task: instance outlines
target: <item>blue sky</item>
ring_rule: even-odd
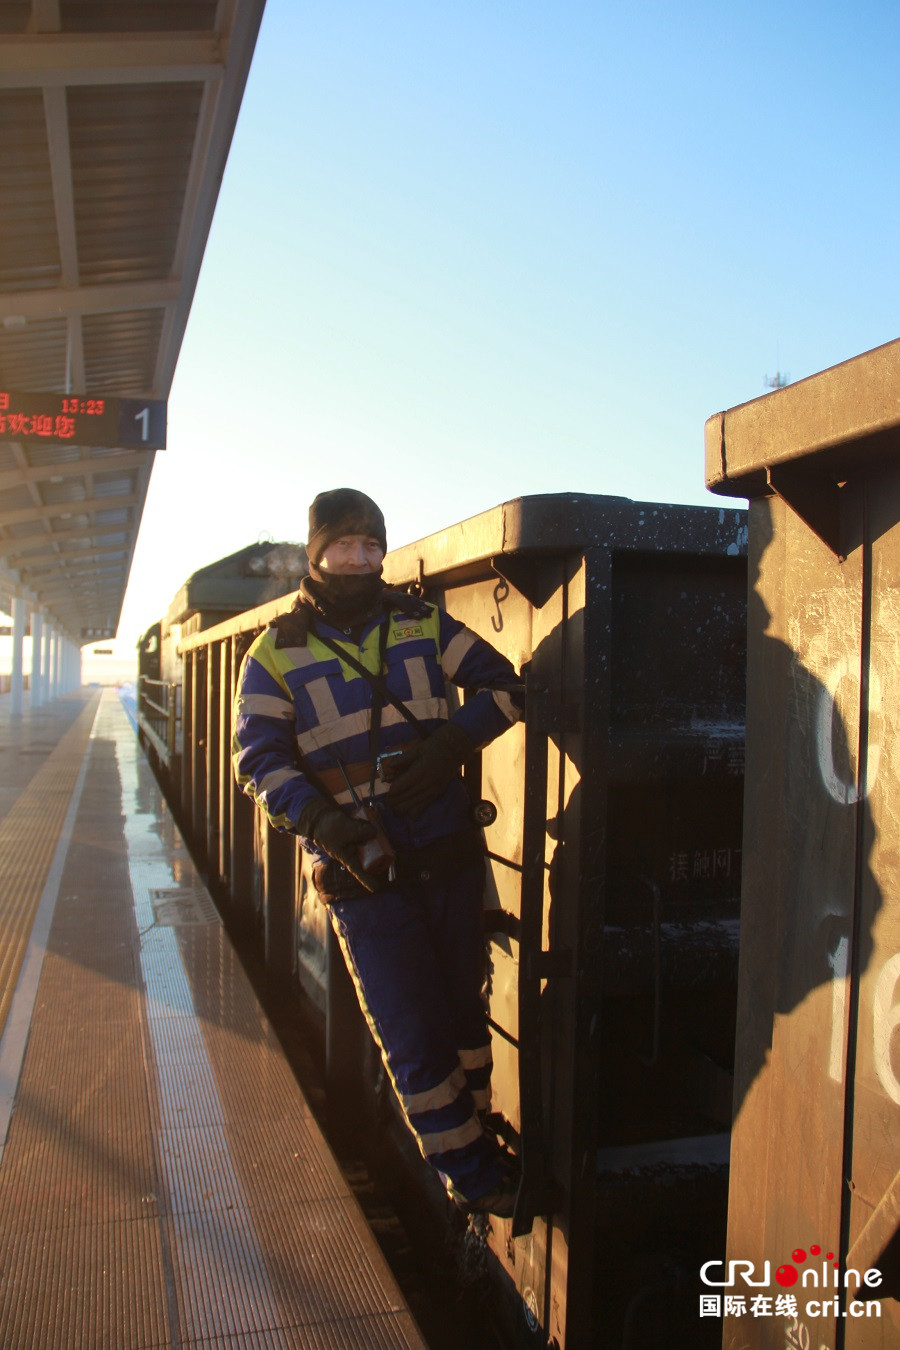
[[[756,4],[476,0],[301,3],[269,0],[169,404],[169,449],[157,458],[119,634],[124,648],[162,611],[189,572],[258,538],[304,540],[308,502],[321,489],[350,483],[369,491],[385,507],[390,545],[400,545],[522,493],[574,491],[713,505],[703,481],[703,425],[715,411],[760,396],[778,368],[795,380],[898,337],[900,9],[895,2]]]

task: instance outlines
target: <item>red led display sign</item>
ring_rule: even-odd
[[[60,395],[41,392],[25,393],[0,389],[0,443],[18,442],[110,448],[166,449],[167,404],[165,400],[106,398],[89,395]]]

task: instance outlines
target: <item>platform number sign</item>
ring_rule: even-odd
[[[166,400],[105,397],[84,394],[70,395],[0,390],[0,443],[21,442],[36,444],[157,450],[166,448],[167,406]]]

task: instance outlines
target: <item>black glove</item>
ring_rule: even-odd
[[[323,799],[310,801],[302,810],[297,822],[298,833],[319,845],[334,859],[340,863],[370,892],[376,891],[381,885],[381,878],[364,870],[361,865],[358,846],[375,837],[376,831],[369,822],[355,819]]]
[[[473,753],[475,746],[469,735],[454,722],[447,722],[425,740],[416,742],[404,749],[403,758],[397,765],[387,797],[388,804],[401,814],[418,815],[447,789],[464,761]]]

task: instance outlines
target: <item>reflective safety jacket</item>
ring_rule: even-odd
[[[378,674],[382,623],[388,624],[382,670],[387,687],[419,721],[426,736],[448,718],[447,678],[467,690],[467,700],[452,716],[479,749],[497,737],[521,716],[515,698],[497,686],[516,681],[514,666],[483,639],[433,604],[418,600],[410,614],[410,605],[386,607],[381,621],[376,617],[363,629],[358,642],[346,631],[328,626],[317,614],[302,645],[277,646],[277,630],[269,627],[254,641],[243,662],[234,707],[232,760],[237,783],[265,812],[275,829],[297,833],[296,823],[305,804],[322,796],[312,780],[318,772],[371,759],[370,729],[374,692],[372,684],[319,640],[317,631],[338,645],[374,674]],[[383,800],[390,784],[376,782],[375,790],[387,835],[397,849],[417,849],[469,825],[470,802],[460,777],[417,817],[400,816]],[[415,741],[418,732],[386,701],[382,707],[378,754]],[[333,793],[338,805],[353,807],[349,791]],[[309,853],[325,856],[311,841],[303,841]],[[358,794],[368,796],[368,782]]]

